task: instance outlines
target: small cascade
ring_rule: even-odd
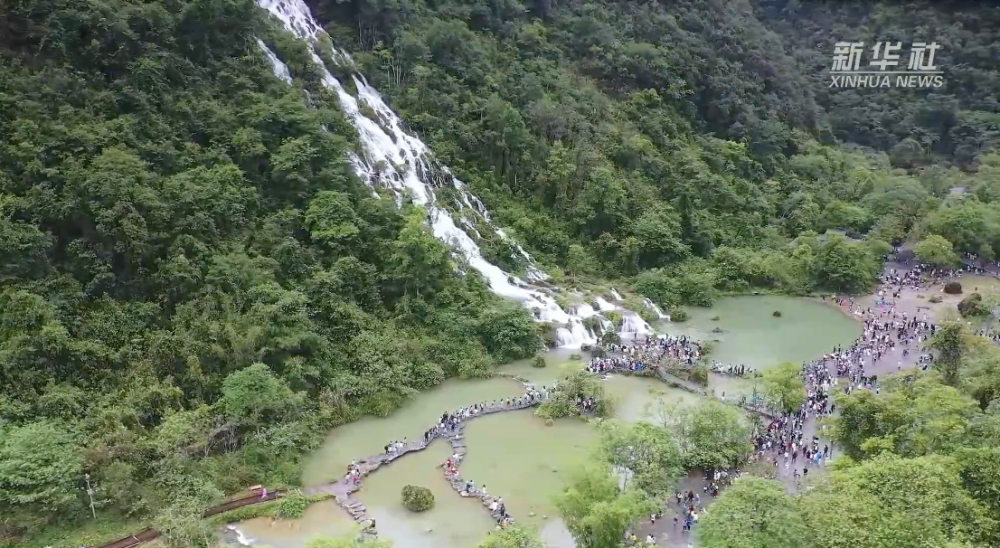
[[[615,289],[611,288],[610,291],[611,294],[614,299],[619,302],[624,300],[624,297],[619,294]]]
[[[670,316],[662,312],[657,305],[647,298],[644,298],[644,302],[645,306],[655,313],[659,319],[670,321]]]
[[[623,336],[638,336],[651,334],[652,330],[648,323],[638,314],[632,311],[622,310],[623,322],[619,334]]]
[[[254,540],[247,537],[245,535],[237,526],[233,525],[228,525],[227,530],[235,534],[235,540],[242,546],[249,546],[253,544]]]
[[[619,309],[616,305],[612,304],[599,295],[595,299],[601,312],[612,311]]]
[[[310,49],[314,62],[321,71],[323,85],[336,92],[343,110],[358,132],[363,151],[359,154],[351,153],[349,160],[357,175],[373,189],[385,189],[392,192],[398,204],[408,199],[426,209],[434,236],[450,245],[467,260],[470,265],[485,277],[494,293],[518,301],[534,311],[535,321],[557,323],[556,341],[560,347],[575,348],[597,342],[596,335],[584,325],[583,320],[596,314],[592,307],[576,307],[572,313],[565,312],[546,291],[528,283],[547,280],[548,276],[536,266],[530,255],[493,224],[483,202],[469,192],[464,183],[452,175],[448,168],[435,162],[427,145],[403,129],[403,123],[373,87],[358,73],[350,76],[356,95],[352,95],[327,68],[319,55]],[[303,0],[258,0],[258,4],[283,23],[288,31],[315,47],[322,47],[316,39],[324,33]],[[513,247],[526,265],[525,281],[508,273],[484,259],[478,245],[470,234],[477,234],[486,226]],[[620,310],[628,318],[625,323],[629,333],[647,333],[649,327],[636,315],[598,298],[601,311]],[[447,185],[454,189],[459,198],[449,205],[457,208],[458,224],[450,211],[437,201],[434,190]],[[291,81],[290,71],[263,42],[258,41],[277,77],[287,82]],[[354,62],[346,52],[334,47],[330,53],[335,62],[349,66]],[[612,289],[614,299],[623,300],[621,295]]]

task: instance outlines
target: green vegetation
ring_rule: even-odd
[[[914,246],[914,252],[917,258],[922,261],[938,267],[948,267],[956,265],[959,261],[955,253],[951,242],[939,235],[933,234],[928,236]]]
[[[581,548],[610,548],[620,546],[625,532],[635,521],[657,509],[657,503],[640,490],[630,488],[620,489],[618,477],[605,466],[594,465],[576,471],[568,482],[568,486],[556,499],[556,505],[573,537]]]
[[[740,547],[765,548],[799,548],[802,544],[802,539],[811,537],[805,526],[793,500],[780,482],[754,477],[738,478],[700,523],[696,532],[700,545],[710,548],[735,548]]]
[[[535,531],[518,525],[511,525],[501,530],[493,532],[491,532],[477,548],[545,548],[545,544],[539,539]]]
[[[750,440],[753,432],[750,423],[737,408],[714,399],[707,399],[694,404],[672,403],[661,397],[647,409],[647,417],[666,430],[679,445],[684,468],[688,470],[727,470],[745,463],[754,450]]]
[[[412,512],[422,512],[428,510],[433,507],[435,502],[433,494],[429,489],[417,486],[407,485],[401,490],[403,507]]]
[[[537,368],[546,368],[546,362],[543,356],[537,355],[532,358],[531,363],[532,367]]]
[[[11,0],[0,23],[0,532],[0,543],[41,542],[78,526],[86,542],[139,522],[161,528],[170,546],[203,546],[212,540],[201,510],[252,484],[295,485],[302,453],[313,449],[328,429],[366,414],[387,415],[416,393],[451,377],[487,377],[498,363],[529,357],[555,341],[555,325],[538,325],[520,305],[493,296],[484,280],[429,233],[425,210],[374,197],[345,159],[361,146],[334,93],[323,87],[309,46],[290,39],[249,0],[105,0],[101,2]],[[683,306],[709,306],[721,294],[761,289],[792,294],[868,291],[889,248],[913,236],[919,257],[942,266],[967,251],[992,259],[1000,245],[1000,155],[991,151],[1000,136],[993,46],[1000,24],[995,10],[919,0],[903,4],[754,1],[679,2],[320,0],[313,3],[333,37],[314,46],[328,66],[331,42],[350,51],[366,76],[493,212],[493,218],[563,284],[629,287],[683,321]],[[843,470],[815,500],[856,515],[887,539],[898,526],[913,545],[996,544],[994,523],[979,514],[983,504],[995,515],[989,472],[995,457],[972,436],[948,445],[956,427],[935,441],[906,439],[895,430],[872,436],[855,471]],[[917,27],[945,45],[936,62],[949,68],[944,90],[828,90],[829,43],[912,35]],[[988,410],[998,386],[994,361],[955,327],[936,341],[943,358],[934,363],[944,384]],[[617,524],[643,505],[631,494],[608,491],[585,505],[567,504],[570,528],[586,548],[621,539]],[[574,413],[576,395],[596,396],[600,407],[610,405],[592,378],[571,377],[565,390],[538,411],[550,418]],[[790,370],[778,368],[766,381],[773,404],[791,409],[802,393]],[[858,538],[837,537],[814,507],[801,510],[826,546],[867,546]],[[489,234],[482,242],[485,256],[513,272],[520,267],[508,244]],[[296,82],[289,86],[273,76],[258,37],[288,66]],[[921,501],[910,509],[875,489],[896,481]],[[986,411],[977,411],[967,428],[995,443]],[[904,446],[944,447],[927,455],[883,455]],[[276,505],[290,516],[300,510],[301,499]],[[749,489],[745,499],[772,500],[766,489]],[[98,519],[91,518],[88,479]]]
[[[783,413],[788,413],[799,409],[806,399],[805,384],[802,373],[802,368],[799,364],[787,362],[764,370],[763,375],[764,392],[770,404]]]
[[[428,232],[424,211],[376,198],[352,173],[345,156],[357,139],[331,93],[320,87],[305,46],[277,32],[250,1],[196,2],[112,1],[93,3],[16,1],[5,7],[0,44],[0,386],[0,540],[30,537],[55,523],[64,528],[92,520],[84,477],[88,473],[99,518],[163,527],[170,545],[203,545],[211,535],[196,519],[205,508],[254,483],[275,487],[298,482],[298,456],[315,446],[329,428],[368,413],[386,415],[416,392],[451,376],[485,376],[495,364],[533,355],[541,346],[533,320],[520,306],[493,296],[480,276],[458,272],[450,250]],[[255,37],[263,39],[288,65],[300,83],[290,87],[274,77]]]
[[[616,421],[606,421],[601,424],[601,448],[603,460],[615,468],[631,471],[626,483],[654,496],[663,496],[672,488],[675,480],[683,475],[682,456],[681,449],[669,430],[658,425],[644,422],[633,424],[623,424]]]
[[[1000,538],[1000,472],[1000,415],[996,404],[1000,395],[1000,350],[988,339],[971,334],[960,322],[944,323],[932,342],[939,355],[933,372],[914,371],[882,380],[879,396],[863,390],[836,396],[840,414],[832,420],[833,435],[844,455],[830,473],[813,482],[810,488],[790,497],[779,482],[760,479],[742,478],[723,494],[695,531],[702,545],[711,548],[799,546],[804,535],[817,548],[843,547],[881,548],[889,538],[892,546],[995,546]]]
[[[553,419],[577,415],[581,413],[578,402],[581,398],[588,399],[594,402],[593,413],[595,417],[606,417],[611,415],[614,407],[613,401],[606,395],[603,382],[595,375],[585,370],[581,370],[567,375],[559,381],[550,395],[539,407],[536,411],[536,415],[545,419]]]

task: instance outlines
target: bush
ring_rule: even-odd
[[[669,311],[670,321],[675,322],[684,322],[688,320],[689,316],[685,310],[678,308],[676,308]]]
[[[707,366],[703,365],[698,365],[691,369],[688,379],[705,387],[708,383],[709,377],[709,370]]]
[[[531,364],[533,368],[545,368],[546,364],[545,359],[541,356],[536,356],[532,358]]]
[[[934,295],[929,298],[929,302],[932,303],[941,303],[943,299],[940,295]]]
[[[621,340],[620,336],[616,332],[612,331],[608,331],[603,334],[601,338],[601,342],[603,345],[620,344]]]
[[[538,333],[547,348],[554,348],[557,344],[557,331],[558,327],[555,323],[547,322],[537,323]]]
[[[435,502],[433,494],[429,489],[411,485],[407,485],[402,490],[403,507],[413,512],[423,512],[433,507]]]
[[[299,490],[295,490],[288,493],[285,497],[281,499],[277,507],[276,516],[284,518],[298,518],[302,516],[310,503],[309,499]]]
[[[624,317],[620,312],[616,311],[607,311],[602,313],[612,324],[615,330],[620,330],[624,322]]]
[[[574,353],[569,356],[570,361],[582,361],[582,355],[580,354]]]
[[[949,281],[944,287],[944,292],[947,294],[961,294],[963,290],[960,282],[954,281]]]
[[[778,318],[778,317],[782,317],[782,313],[779,311],[776,310],[772,312],[772,316]]]
[[[589,398],[595,401],[596,405],[594,412],[595,417],[607,417],[613,413],[613,403],[605,394],[604,383],[595,375],[587,371],[579,371],[568,375],[560,380],[549,397],[536,411],[536,415],[544,419],[553,419],[570,416],[579,415],[577,401],[581,398]]]

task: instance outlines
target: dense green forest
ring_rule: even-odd
[[[361,145],[332,93],[322,86],[305,44],[294,41],[249,0],[10,0],[0,16],[0,542],[42,538],[54,527],[70,528],[90,516],[84,474],[89,474],[100,516],[171,528],[227,493],[255,483],[286,484],[298,482],[298,460],[329,428],[367,413],[386,414],[411,395],[450,376],[486,376],[496,364],[534,354],[543,343],[528,311],[493,295],[485,282],[428,232],[423,210],[376,197],[352,172],[345,155]],[[858,292],[871,288],[885,252],[910,236],[942,235],[955,250],[993,255],[1000,247],[1000,159],[989,151],[997,136],[997,8],[984,3],[916,2],[908,4],[760,2],[587,2],[580,0],[318,0],[312,4],[335,43],[353,53],[358,69],[494,213],[494,218],[560,283],[615,281],[669,307],[710,304],[718,293],[768,289],[798,294],[818,290]],[[828,90],[825,76],[833,40],[939,40],[947,87],[930,91]],[[489,259],[514,273],[526,267],[502,240],[480,241]],[[293,71],[292,87],[275,77],[256,40],[263,40]]]
[[[412,125],[497,214],[498,220],[550,270],[572,281],[582,276],[636,276],[636,288],[664,304],[711,302],[711,295],[691,287],[741,290],[752,284],[796,292],[822,287],[857,291],[871,284],[866,252],[838,241],[818,242],[810,236],[833,230],[867,240],[877,259],[887,243],[899,243],[930,212],[935,212],[952,187],[993,187],[996,172],[981,175],[996,129],[997,59],[993,39],[1000,24],[998,8],[919,2],[912,6],[850,3],[802,8],[793,2],[629,2],[545,1],[315,1],[313,6],[338,44],[351,50],[361,69]],[[896,90],[892,93],[826,89],[833,41],[878,39],[937,40],[946,45],[936,63],[951,68],[943,90]],[[493,260],[515,270],[514,257],[501,242],[485,241]],[[997,245],[994,231],[981,234],[974,248]],[[932,229],[956,232],[954,221],[944,220]],[[995,226],[993,207],[975,214]],[[952,22],[946,31],[929,31],[939,19]]]

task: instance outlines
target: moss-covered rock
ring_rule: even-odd
[[[961,283],[954,281],[949,281],[944,287],[944,292],[947,294],[961,294],[963,291]]]
[[[972,293],[961,301],[957,306],[958,310],[963,317],[980,316],[988,314],[989,310],[983,301],[982,296],[978,293]]]
[[[541,356],[533,356],[531,363],[532,367],[537,368],[545,368],[546,364],[545,359]]]

